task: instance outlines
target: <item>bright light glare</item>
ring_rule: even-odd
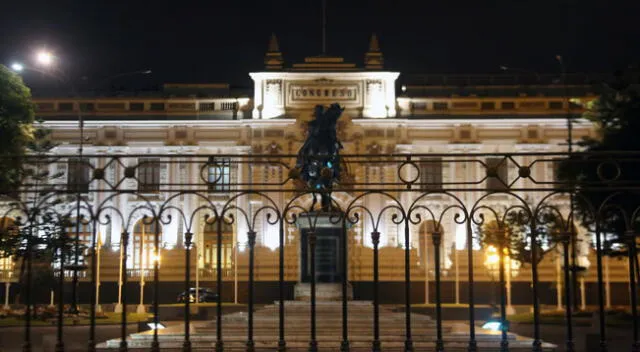
[[[497,252],[497,249],[493,246],[489,246],[486,250],[486,256],[485,265],[489,266],[497,264],[499,261],[499,256]]]
[[[152,323],[147,323],[147,325],[151,330],[155,330],[164,329],[166,328],[163,324],[159,323],[156,325],[155,323],[151,322]]]
[[[501,322],[497,321],[489,321],[482,325],[482,328],[485,329],[493,331],[500,331],[502,326]]]
[[[46,51],[41,51],[36,54],[36,59],[38,63],[42,65],[47,66],[51,65],[53,61],[53,56],[50,52]]]
[[[11,68],[13,71],[20,72],[24,69],[23,65],[19,63],[13,63],[11,66]]]

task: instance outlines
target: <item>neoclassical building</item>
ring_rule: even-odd
[[[285,62],[274,35],[269,44],[263,71],[249,73],[255,85],[251,96],[237,95],[227,84],[168,84],[154,95],[82,98],[37,98],[38,116],[44,119],[58,145],[56,154],[77,155],[80,141],[79,115],[84,122],[83,154],[93,169],[104,169],[104,182],[89,183],[85,199],[98,205],[110,198],[105,182],[138,191],[109,199],[108,204],[132,221],[116,221],[99,225],[101,303],[114,303],[117,299],[120,257],[126,254],[130,289],[136,292],[156,256],[161,260],[161,279],[166,285],[164,301],[172,301],[183,286],[186,225],[178,220],[177,208],[190,215],[205,203],[201,196],[174,196],[178,190],[200,189],[210,203],[223,207],[237,189],[257,188],[272,191],[270,198],[281,209],[295,194],[294,185],[286,181],[289,170],[278,163],[258,162],[257,155],[295,155],[305,138],[306,123],[312,119],[314,105],[339,103],[345,110],[338,124],[338,136],[344,147],[342,153],[380,161],[386,156],[408,155],[420,170],[399,170],[399,163],[353,163],[348,173],[353,183],[402,185],[401,179],[415,179],[426,189],[437,190],[452,184],[458,199],[470,208],[484,193],[470,190],[505,188],[523,189],[537,187],[531,179],[518,178],[518,165],[531,165],[532,179],[543,183],[554,179],[554,163],[537,161],[534,153],[567,152],[568,117],[572,117],[571,133],[574,141],[594,134],[594,126],[578,117],[597,92],[584,76],[568,76],[560,83],[551,77],[526,75],[408,76],[385,69],[383,54],[374,35],[362,64],[349,63],[338,57],[318,56],[290,65]],[[216,266],[224,271],[224,300],[244,300],[247,275],[247,224],[237,220],[243,215],[235,212],[235,222],[221,224],[222,262],[217,264],[217,224],[198,214],[191,230],[196,254],[192,256],[192,277],[200,286],[213,287]],[[444,283],[447,288],[446,301],[461,301],[461,286],[467,278],[466,229],[451,216],[442,218]],[[278,271],[279,231],[264,214],[258,214],[256,225],[256,278],[259,301],[273,300]],[[372,222],[363,221],[348,228],[348,274],[356,298],[368,299],[367,283],[372,279]],[[432,223],[411,224],[410,238],[412,278],[416,302],[429,298],[429,283],[433,278],[433,246],[427,235],[435,230]],[[380,222],[380,280],[391,287],[404,279],[404,227],[386,216]],[[304,276],[300,228],[291,223],[284,226],[285,279],[290,290]],[[544,296],[545,303],[556,304],[560,274],[558,255],[548,255],[540,265],[540,280],[557,294]],[[175,207],[171,222],[142,224],[144,215],[132,215],[141,204],[168,202]],[[68,176],[59,182],[77,183],[79,177],[91,177],[90,172],[71,173],[80,166],[77,158],[51,166]],[[476,281],[485,282],[489,293],[492,278],[485,264],[485,253],[478,248],[474,261]],[[607,287],[619,283],[624,291],[624,262],[606,262]],[[528,269],[512,267],[513,290],[528,291],[530,274]],[[238,199],[237,206],[251,213],[271,203],[255,196]],[[379,194],[357,201],[375,213],[392,203]],[[592,269],[581,280],[583,302],[593,304],[583,293],[594,288],[595,274]],[[358,194],[344,191],[333,194],[338,205],[346,208]],[[584,266],[593,261],[588,241],[583,241],[578,256]],[[442,210],[452,203],[447,197],[429,199],[430,207]],[[399,201],[408,204],[417,199],[419,193],[404,192],[397,195]],[[504,207],[512,200],[498,197],[489,201],[491,206]],[[131,233],[126,253],[122,253],[121,232]],[[155,233],[160,235],[161,253],[153,252]],[[88,224],[82,231],[83,240],[89,241],[92,230]],[[496,177],[486,177],[487,165],[497,169]],[[387,302],[401,300],[389,289]],[[125,175],[130,167],[135,167],[135,178]],[[280,160],[291,168],[295,158]],[[310,197],[298,199],[300,204],[310,204]],[[522,198],[538,198],[534,191]],[[137,302],[136,294],[128,294],[132,302]]]

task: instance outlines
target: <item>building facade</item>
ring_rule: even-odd
[[[485,194],[471,190],[527,189],[554,180],[554,163],[537,154],[567,152],[569,117],[573,141],[595,134],[594,126],[579,117],[596,94],[592,84],[579,77],[559,83],[540,76],[407,76],[385,70],[382,52],[374,35],[362,66],[345,62],[341,57],[307,57],[304,62],[287,66],[273,36],[265,60],[265,71],[249,73],[255,85],[251,96],[234,96],[227,85],[168,84],[154,97],[37,98],[38,114],[52,130],[57,155],[77,156],[81,138],[88,169],[79,158],[53,164],[50,168],[66,175],[59,183],[75,184],[93,179],[90,170],[104,170],[103,183],[88,182],[85,198],[89,204],[105,204],[121,213],[123,220],[82,228],[82,239],[88,243],[94,230],[101,248],[100,277],[103,303],[116,302],[122,259],[125,255],[130,289],[137,292],[150,277],[154,261],[161,261],[160,281],[165,281],[170,302],[181,289],[185,270],[184,249],[186,232],[193,233],[192,279],[204,287],[213,287],[218,267],[223,272],[223,299],[243,301],[248,272],[248,232],[256,231],[255,274],[260,301],[274,300],[273,283],[278,280],[280,239],[278,227],[264,214],[254,213],[272,202],[282,210],[296,194],[294,185],[287,181],[296,158],[279,157],[278,162],[258,162],[258,156],[295,155],[304,141],[307,124],[317,104],[339,103],[345,110],[338,123],[338,136],[344,147],[341,153],[379,161],[349,164],[350,183],[402,185],[402,180],[418,179],[418,190],[439,191],[453,185],[452,193],[471,209]],[[471,264],[467,259],[467,229],[452,216],[443,217],[438,231],[429,220],[410,224],[409,238],[411,273],[416,301],[427,300],[432,290],[434,248],[428,234],[442,231],[441,259],[448,301],[460,302],[469,267],[474,267],[476,281],[486,283],[485,293],[493,292],[490,283],[495,280],[486,264],[486,252],[477,247]],[[378,225],[363,220],[348,229],[348,275],[356,298],[368,299],[367,282],[372,281],[373,232],[380,231],[380,279],[390,287],[404,279],[405,228],[384,216]],[[255,228],[239,220],[241,212],[233,212],[235,219],[220,224],[201,213],[191,227],[180,221],[151,220],[142,212],[135,214],[141,206],[171,204],[173,220],[209,204],[223,208],[238,190],[252,186],[270,192],[269,201],[252,196],[237,199],[236,206],[256,216]],[[290,290],[301,277],[301,229],[293,222],[284,226],[284,278]],[[540,263],[540,280],[557,294],[543,299],[553,305],[561,298],[560,255],[552,253]],[[610,304],[615,290],[625,291],[626,263],[606,261],[608,299]],[[594,260],[589,235],[579,229],[578,264],[588,268]],[[530,272],[513,263],[510,276],[514,291],[529,291]],[[391,204],[383,195],[372,195],[357,202],[376,214]],[[588,270],[580,282],[583,304],[594,304],[585,293],[595,288],[595,270]],[[383,162],[383,156],[408,157],[418,169],[414,170]],[[429,207],[440,212],[455,204],[449,197],[430,198]],[[334,199],[342,208],[350,205],[358,195],[344,190],[334,194]],[[137,192],[111,197],[104,183],[121,185]],[[488,200],[490,206],[506,208],[514,199],[496,196]],[[417,201],[420,194],[407,192],[396,195],[404,205]],[[532,178],[518,177],[520,165],[531,165]],[[543,194],[520,192],[522,198],[535,202]],[[127,252],[123,254],[122,232],[130,233]],[[175,195],[185,189],[198,190],[201,196]],[[302,205],[309,205],[312,197],[308,195],[295,200]],[[81,285],[89,285],[87,275],[81,275]],[[486,168],[493,168],[497,174],[486,176]],[[395,294],[389,293],[387,302],[397,301]],[[155,237],[159,235],[159,253],[155,248]],[[79,131],[79,119],[83,120],[83,132]]]

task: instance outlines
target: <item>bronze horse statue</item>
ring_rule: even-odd
[[[322,211],[328,212],[332,211],[331,200],[331,190],[334,182],[338,182],[340,175],[340,162],[339,151],[344,148],[337,137],[336,127],[337,121],[344,110],[339,104],[335,103],[326,108],[320,104],[315,107],[314,119],[309,123],[307,137],[297,156],[296,168],[300,171],[300,177],[304,182],[307,188],[311,190],[313,197],[312,210],[316,203],[316,194],[320,192]]]

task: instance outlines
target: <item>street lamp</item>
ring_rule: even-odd
[[[35,67],[18,62],[11,63],[11,69],[16,72],[29,71],[34,71],[53,78],[70,87],[73,98],[78,98],[77,90],[72,81],[59,68],[55,67],[57,57],[51,52],[46,50],[42,50],[35,53]],[[80,184],[75,184],[77,201],[76,208],[76,235],[74,241],[74,246],[75,260],[73,265],[70,265],[68,269],[73,271],[72,302],[70,309],[70,313],[74,314],[78,313],[77,303],[78,299],[77,295],[78,281],[78,271],[86,267],[79,265],[80,215],[81,189]],[[79,105],[76,110],[80,136],[78,150],[78,156],[80,168],[77,172],[83,173],[88,164],[83,162],[83,152],[85,139],[84,132],[84,124],[82,112],[82,107]],[[111,80],[119,77],[137,74],[149,74],[153,72],[148,69],[121,73],[109,77],[99,82],[102,84]],[[78,183],[85,181],[85,180],[77,178]]]
[[[10,66],[13,71],[18,72],[22,72],[24,68],[25,67],[21,64],[16,62],[17,63],[12,63],[11,66]]]
[[[52,53],[48,51],[44,50],[43,50],[36,53],[36,59],[37,63],[41,65],[46,67],[50,66],[53,62],[54,61],[54,57]]]
[[[485,249],[485,259],[484,264],[493,279],[500,275],[501,256],[502,254],[502,265],[504,265],[504,272],[506,273],[505,282],[500,284],[505,285],[507,302],[506,308],[508,316],[516,313],[512,305],[511,284],[511,279],[518,274],[520,266],[519,262],[510,258],[509,252],[509,248],[503,248],[503,252],[501,255],[495,246],[491,245]]]

